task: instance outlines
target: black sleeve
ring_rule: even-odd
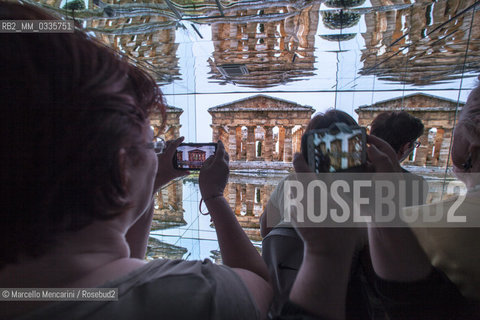
[[[468,302],[461,294],[454,284],[438,269],[432,268],[432,272],[424,280],[413,282],[401,282],[387,281],[376,276],[375,281],[375,288],[383,303],[386,311],[390,319],[394,320],[401,319],[430,319],[434,320],[439,319],[463,319],[461,315],[465,315],[468,311]]]

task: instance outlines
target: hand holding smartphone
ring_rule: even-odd
[[[175,169],[192,171],[193,170],[200,170],[203,164],[210,156],[215,154],[217,147],[217,143],[182,143],[176,150],[175,154],[173,158],[173,165]]]

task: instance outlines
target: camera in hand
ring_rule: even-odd
[[[184,170],[200,170],[200,169],[205,161],[209,157],[215,154],[217,146],[217,143],[181,143],[177,149],[173,161],[174,168]]]
[[[321,129],[308,131],[302,138],[302,152],[311,170],[316,173],[327,172],[343,172],[354,171],[366,163],[366,132],[365,128],[357,126],[350,126],[344,123],[337,122],[333,124],[327,129]]]

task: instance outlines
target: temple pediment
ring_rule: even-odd
[[[446,111],[455,112],[457,105],[457,101],[423,93],[417,93],[403,96],[392,99],[381,101],[371,105],[361,106],[354,111],[358,114],[365,111],[397,111],[401,110],[415,112],[435,112]],[[463,102],[459,102],[457,107],[461,108],[464,104]]]

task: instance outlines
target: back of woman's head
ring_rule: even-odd
[[[117,156],[120,149],[137,141],[153,107],[163,114],[165,109],[159,89],[151,77],[129,63],[113,51],[93,40],[83,32],[77,31],[73,33],[6,33],[0,34],[0,64],[1,150],[1,169],[2,184],[8,189],[1,195],[0,254],[0,266],[16,261],[18,254],[33,256],[42,254],[54,241],[56,235],[62,232],[78,230],[98,219],[109,219],[117,215],[127,204]],[[32,5],[0,1],[0,20],[52,20],[58,18]]]

